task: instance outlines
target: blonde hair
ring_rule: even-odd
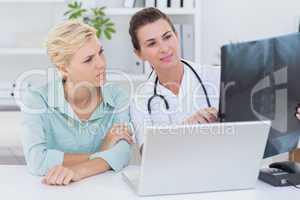
[[[46,42],[47,53],[52,63],[58,66],[65,65],[69,65],[72,55],[80,48],[91,38],[96,36],[96,29],[80,21],[74,20],[69,20],[59,24],[52,29],[48,35]]]

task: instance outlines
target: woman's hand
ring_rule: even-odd
[[[44,184],[51,185],[55,185],[59,186],[63,185],[67,185],[73,182],[81,180],[80,174],[78,169],[70,167],[65,167],[61,165],[60,165],[51,169],[42,181]]]
[[[119,141],[123,139],[124,140],[125,140],[130,144],[134,143],[133,142],[133,140],[131,136],[132,135],[130,130],[128,126],[125,124],[116,124],[114,125],[113,125],[109,132],[106,135],[102,144],[100,148],[100,151],[104,151],[109,149],[110,148]]]
[[[298,104],[296,110],[296,114],[295,114],[298,120],[300,120],[300,104]]]
[[[190,117],[185,120],[184,120],[183,124],[190,124],[205,123],[209,123],[216,122],[218,119],[218,113],[217,109],[212,107],[213,108],[208,108],[202,109],[198,111]]]

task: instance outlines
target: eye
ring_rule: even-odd
[[[84,63],[88,63],[92,61],[92,57],[89,57],[88,59],[84,61]]]
[[[149,42],[147,46],[150,47],[155,45],[155,42],[150,42],[150,44]]]
[[[104,50],[102,47],[101,49],[100,49],[98,54],[101,55],[103,54]]]
[[[167,40],[171,38],[173,36],[170,34],[168,35],[167,35],[163,38],[166,39],[167,39]]]

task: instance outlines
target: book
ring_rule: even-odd
[[[127,8],[133,8],[135,3],[135,0],[124,0],[124,7]]]
[[[180,45],[181,52],[180,53],[181,58],[183,58],[183,48],[182,33],[182,25],[180,24],[174,24],[174,26],[178,36],[178,38]]]
[[[157,1],[156,2],[156,7],[159,8],[167,8],[168,2],[168,0],[159,0]]]
[[[181,0],[171,0],[171,8],[180,8],[181,6]]]
[[[182,24],[182,41],[183,47],[182,51],[183,58],[192,61],[194,61],[194,42],[195,44],[194,38],[194,34],[193,25],[189,24]]]
[[[194,0],[182,0],[183,4],[183,8],[190,8],[188,9],[193,8],[194,8]]]
[[[145,0],[145,7],[156,7],[156,1],[154,0]]]

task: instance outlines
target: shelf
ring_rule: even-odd
[[[0,48],[0,55],[46,55],[46,50],[42,48]]]
[[[144,8],[107,8],[105,11],[107,15],[131,15]],[[161,9],[163,12],[169,15],[193,15],[197,12],[196,11],[195,9],[187,9],[179,8],[175,9],[171,8],[164,8],[166,9]]]
[[[107,15],[131,15],[144,8],[127,8],[121,7],[123,8],[106,8],[105,12],[106,12]],[[196,9],[194,8],[189,9],[183,8],[161,8],[160,10],[169,15],[193,15],[196,13]],[[64,0],[0,0],[0,3],[66,3],[66,1]]]
[[[0,0],[0,3],[65,3],[65,0]]]

